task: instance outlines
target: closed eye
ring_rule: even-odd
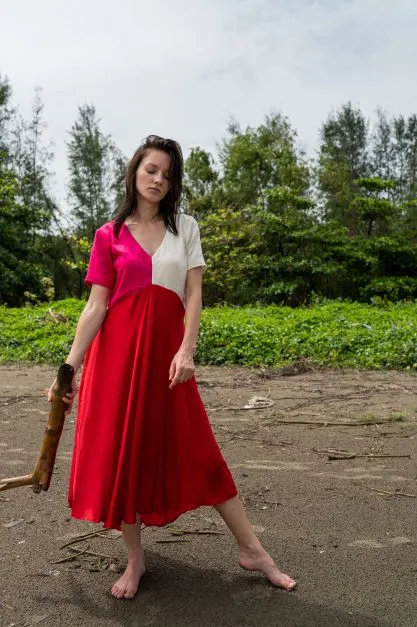
[[[158,171],[155,169],[147,169],[146,171],[150,174],[154,174]],[[165,179],[169,181],[170,179],[169,174],[165,173],[164,176]]]

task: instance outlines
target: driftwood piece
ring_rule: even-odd
[[[224,535],[224,533],[220,531],[206,530],[192,530],[173,528],[169,528],[170,533],[173,535],[193,534],[198,535]]]
[[[410,458],[412,454],[394,454],[372,453],[360,454],[342,450],[329,449],[321,450],[315,448],[311,449],[317,454],[328,455],[328,460],[345,460],[357,458]]]
[[[62,399],[63,396],[71,391],[71,385],[74,374],[74,370],[72,366],[68,364],[62,364],[59,369],[57,375],[57,387],[53,394],[48,420],[38,459],[33,473],[28,475],[0,480],[0,491],[22,486],[31,485],[34,492],[37,493],[48,490],[53,472],[58,445],[64,425],[66,406]]]
[[[391,496],[400,496],[412,498],[417,498],[417,495],[398,491],[394,492],[392,492],[370,487],[369,489],[378,493]]]
[[[100,534],[105,534],[110,530],[106,528],[102,529],[98,529],[84,534],[78,535],[72,538],[67,542],[60,547],[60,549],[62,549],[70,546],[71,545],[92,537],[102,535]]]

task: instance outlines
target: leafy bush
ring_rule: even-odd
[[[84,301],[72,299],[57,301],[52,304],[46,304],[21,308],[12,308],[0,307],[0,362],[28,362],[57,364],[65,359],[72,344],[76,323],[84,306]]]
[[[249,366],[272,365],[281,366],[301,356],[309,358],[318,365],[369,368],[417,368],[417,303],[367,305],[334,301],[318,305],[295,309],[274,306],[254,308],[250,307],[235,309],[227,307],[220,307],[204,310],[198,346],[198,361],[205,364],[239,364]]]
[[[218,307],[204,309],[198,344],[197,361],[202,364],[238,364],[248,366],[283,366],[301,356],[308,358],[318,365],[365,368],[417,369],[417,302],[391,304],[375,299],[375,306],[337,301],[317,301],[313,306],[295,309],[277,306],[236,308]],[[73,339],[76,323],[84,305],[83,301],[71,299],[48,304],[18,309],[0,307],[0,362],[28,362],[56,364],[64,360],[68,353]]]

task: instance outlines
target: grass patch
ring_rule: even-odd
[[[302,356],[321,366],[417,370],[417,303],[386,304],[376,306],[342,302],[330,302],[297,309],[276,306],[233,308],[228,306],[203,309],[201,329],[198,343],[197,362],[208,365],[283,366]],[[38,306],[15,309],[0,307],[0,362],[28,362],[57,364],[63,361],[69,352],[78,318],[84,306],[84,301],[71,299]]]

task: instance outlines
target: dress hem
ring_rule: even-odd
[[[209,507],[222,504],[235,497],[238,496],[238,491],[234,490],[231,494],[222,500],[216,499],[207,499],[197,504],[186,506],[175,512],[167,513],[159,515],[155,513],[140,514],[142,523],[147,527],[163,527],[175,521],[182,515],[190,511],[193,511],[202,507]],[[111,522],[107,522],[101,517],[96,517],[81,513],[76,513],[70,506],[71,512],[71,518],[84,521],[98,524],[102,523],[104,529],[112,529],[121,530],[121,523]],[[163,522],[158,523],[154,522],[146,523],[146,519],[151,520],[156,516],[163,518]],[[134,524],[134,522],[126,522],[126,524]]]

